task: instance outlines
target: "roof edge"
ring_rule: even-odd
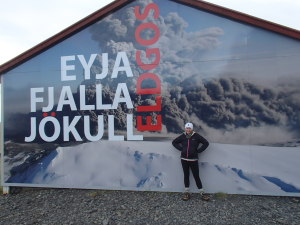
[[[56,44],[69,37],[73,34],[85,28],[108,14],[133,1],[134,0],[116,0],[91,14],[72,25],[63,30],[40,43],[29,49],[5,63],[0,66],[0,76],[19,65],[28,60],[48,49]]]
[[[289,27],[285,26],[256,17],[252,16],[248,14],[237,11],[211,3],[201,0],[173,0],[173,1],[204,10],[232,19],[247,23],[255,26],[287,36],[296,39],[300,40],[300,31]]]

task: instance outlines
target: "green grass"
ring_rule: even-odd
[[[220,199],[228,197],[228,194],[223,192],[217,192],[219,193],[215,193],[215,197]]]
[[[100,194],[96,191],[92,191],[94,192],[89,192],[88,195],[90,197],[95,197],[99,195]]]
[[[104,194],[113,190],[95,190],[90,192],[89,193],[88,191],[87,196],[92,197],[96,197]]]

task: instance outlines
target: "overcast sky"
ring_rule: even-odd
[[[59,32],[113,1],[111,0],[8,0],[0,0],[0,65],[6,62],[43,41]],[[242,12],[286,26],[300,30],[300,0],[249,0],[245,1],[239,0],[206,0],[209,2]]]

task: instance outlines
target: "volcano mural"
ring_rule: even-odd
[[[298,196],[300,192],[300,180],[298,176],[300,152],[300,75],[300,42],[296,39],[176,1],[144,1],[131,1],[119,7],[34,57],[3,74],[4,147],[3,156],[4,170],[3,181],[6,186],[36,186],[136,190],[182,191],[184,187],[179,153],[170,143],[182,132],[186,122],[192,122],[196,131],[212,143],[207,150],[199,155],[200,174],[207,192],[217,192]]]

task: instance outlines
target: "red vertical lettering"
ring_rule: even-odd
[[[156,4],[152,3],[148,4],[145,8],[144,13],[140,14],[140,6],[136,6],[135,9],[135,15],[138,20],[145,20],[149,14],[150,10],[153,9],[154,11],[154,19],[158,19],[159,17],[159,8]]]
[[[159,78],[156,74],[152,73],[143,73],[137,80],[137,94],[143,95],[144,94],[161,94],[161,82]],[[143,89],[142,86],[142,82],[147,79],[151,79],[155,82],[156,86],[155,88],[147,88]]]
[[[160,61],[160,52],[159,48],[154,48],[152,49],[146,49],[146,57],[149,58],[154,54],[156,56],[154,61],[152,63],[148,64],[143,63],[141,59],[141,52],[139,49],[136,53],[136,58],[138,66],[144,70],[151,70],[157,67]]]
[[[147,116],[146,119],[146,125],[143,125],[142,120],[142,116],[137,116],[137,130],[140,131],[161,131],[162,127],[162,120],[161,115],[157,115],[157,122],[154,126],[152,123],[152,116]]]
[[[160,36],[160,31],[157,25],[156,25],[152,23],[141,23],[137,28],[135,32],[135,37],[137,41],[140,45],[147,46],[151,45],[157,42]],[[151,29],[153,30],[155,34],[152,38],[148,40],[141,37],[141,32],[146,29]]]
[[[162,107],[161,86],[161,80],[156,74],[152,73],[144,73],[137,78],[136,94],[140,95],[152,94],[159,95],[155,97],[156,105],[137,106],[137,112],[160,112]],[[135,31],[135,38],[138,43],[143,46],[149,46],[154,44],[158,41],[160,36],[160,32],[159,28],[156,24],[147,22],[149,23],[143,23],[138,26]],[[146,70],[153,70],[159,65],[160,61],[160,52],[159,48],[148,48],[145,50],[146,54],[146,58],[150,59],[154,55],[155,58],[153,62],[147,64],[142,61],[141,56],[141,52],[139,49],[136,53],[136,58],[137,64],[141,69]],[[156,124],[152,124],[152,116],[146,116],[146,122],[145,126],[142,122],[142,116],[137,116],[137,131],[162,131],[162,116],[157,114],[156,119]],[[140,7],[136,6],[134,10],[136,18],[139,20],[145,20],[149,16],[151,11],[155,12],[154,13],[154,19],[159,19],[159,8],[155,3],[151,3],[147,5],[142,13],[140,11]],[[142,82],[146,80],[146,79],[150,79],[155,82],[155,88],[142,88]],[[150,38],[142,37],[142,33],[147,30],[152,30],[154,34]]]

